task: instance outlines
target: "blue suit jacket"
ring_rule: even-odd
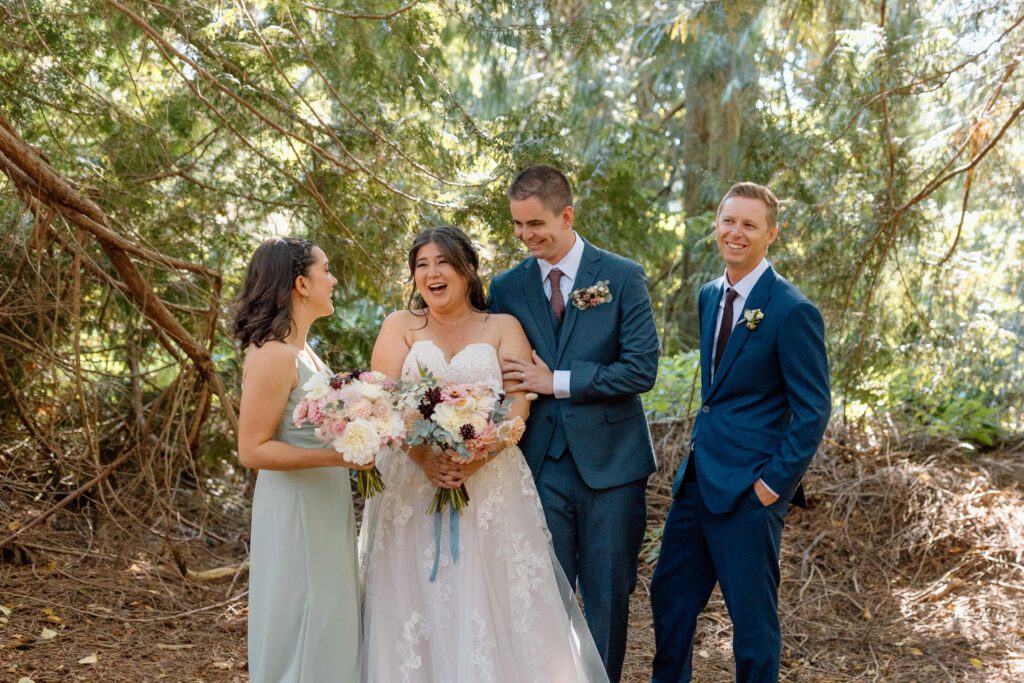
[[[650,433],[639,394],[653,388],[658,366],[659,344],[643,268],[635,262],[586,243],[573,290],[589,287],[600,281],[608,281],[612,301],[582,311],[567,300],[564,318],[557,337],[536,258],[531,257],[494,278],[490,291],[492,311],[514,315],[520,321],[533,348],[552,370],[570,370],[570,398],[558,400],[548,394],[533,402],[525,436],[520,444],[535,478],[539,473],[557,427],[561,428],[582,479],[594,490],[614,487],[649,476],[656,468]]]
[[[698,299],[701,352],[702,405],[695,419],[691,443],[701,495],[710,512],[730,512],[758,478],[782,497],[791,500],[821,440],[831,412],[831,399],[823,320],[818,310],[795,286],[769,268],[756,283],[744,305],[747,310],[761,309],[764,317],[754,330],[749,330],[742,316],[731,334],[713,381],[710,367],[717,315],[725,281],[722,277],[703,286]],[[673,492],[677,496],[686,464],[685,458],[676,476]]]

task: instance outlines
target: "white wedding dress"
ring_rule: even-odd
[[[435,521],[427,512],[435,488],[404,451],[388,450],[377,458],[387,488],[367,502],[359,539],[359,552],[364,589],[362,656],[363,681],[386,683],[413,681],[424,683],[548,682],[607,681],[607,676],[574,596],[557,562],[532,475],[519,448],[510,446],[465,482],[471,500],[459,519],[459,557],[453,561],[450,545],[450,520],[448,510],[443,514],[437,580],[429,581],[435,558]],[[485,343],[467,344],[449,362],[435,343],[421,340],[413,344],[404,362],[402,377],[417,377],[417,363],[443,382],[502,381],[495,347]]]

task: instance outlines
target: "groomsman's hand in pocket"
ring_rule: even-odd
[[[779,496],[771,492],[763,483],[759,478],[754,484],[754,490],[760,501],[763,506],[769,506],[776,502],[779,498]]]

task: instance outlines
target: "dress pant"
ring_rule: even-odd
[[[557,557],[571,586],[575,589],[578,583],[583,602],[585,617],[612,683],[620,680],[626,645],[629,610],[629,596],[636,587],[638,558],[646,527],[646,478],[608,489],[593,489],[584,482],[570,453],[567,449],[558,458],[547,456],[536,481]]]
[[[686,472],[665,524],[659,560],[651,584],[651,599],[656,641],[653,681],[659,683],[690,681],[692,677],[691,661],[697,618],[706,605],[715,585],[719,583],[733,626],[733,646],[737,681],[745,683],[767,683],[778,680],[781,649],[781,637],[777,609],[779,577],[779,547],[789,501],[782,499],[763,507],[752,487],[732,511],[722,514],[711,513],[704,504],[696,477]],[[693,467],[693,456],[687,466]]]

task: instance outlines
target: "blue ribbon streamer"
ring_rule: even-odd
[[[450,552],[455,564],[458,560],[459,552],[459,521],[461,514],[453,504],[450,508]]]
[[[436,509],[434,515],[434,527],[435,555],[429,581],[434,582],[438,573],[441,550],[442,517],[443,513],[441,509]],[[460,514],[455,505],[449,505],[450,532],[450,550],[453,561],[453,563],[458,561],[459,549],[459,522]]]

